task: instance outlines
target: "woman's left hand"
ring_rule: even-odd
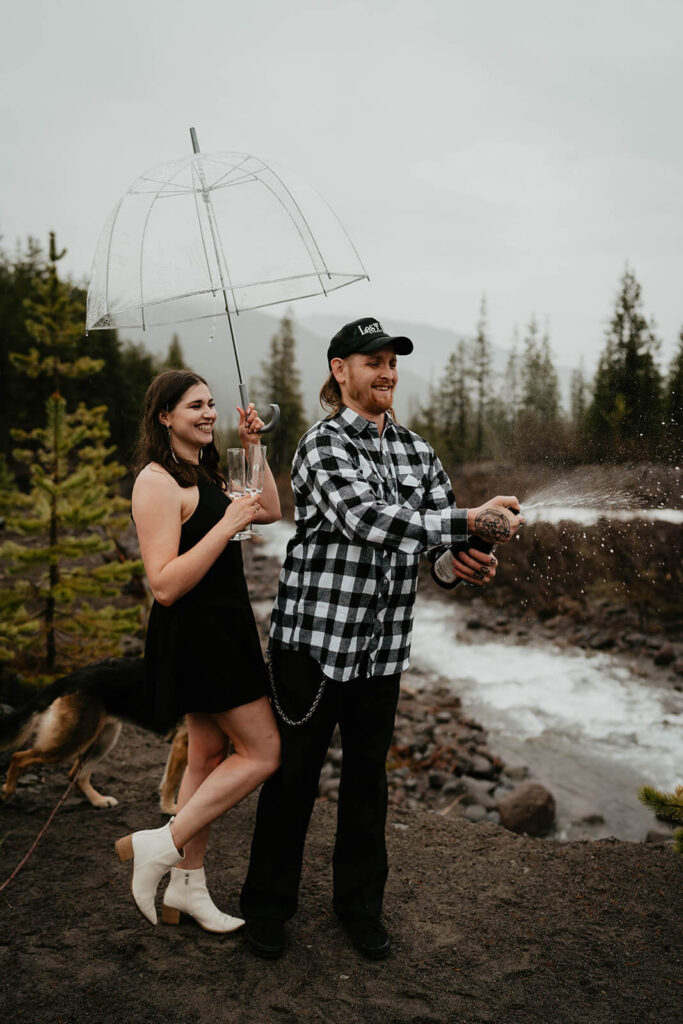
[[[260,437],[258,432],[264,425],[253,403],[249,403],[247,409],[245,410],[238,406],[237,409],[240,417],[238,429],[241,445],[246,448],[249,444],[261,444]]]

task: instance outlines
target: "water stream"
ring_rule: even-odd
[[[447,678],[468,711],[489,731],[489,746],[509,764],[526,764],[532,777],[548,786],[556,800],[559,838],[595,838],[606,835],[641,841],[656,821],[636,799],[637,788],[646,783],[669,790],[680,784],[683,761],[683,694],[632,672],[627,664],[605,653],[566,652],[548,644],[528,644],[484,639],[466,628],[467,610],[456,602],[443,603],[422,593],[417,602],[411,661],[415,666]],[[594,816],[602,817],[603,821],[581,821]]]

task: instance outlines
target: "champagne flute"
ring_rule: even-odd
[[[266,458],[267,446],[258,444],[249,445],[247,456],[246,489],[248,493],[252,495],[259,494],[263,491],[266,466]],[[253,529],[253,524],[249,523],[248,529],[251,534],[258,532]]]
[[[245,453],[243,447],[231,448],[227,449],[228,489],[228,496],[231,500],[242,497],[247,494],[246,481],[246,474]],[[247,530],[243,530],[233,536],[230,541],[240,541],[244,539],[249,539],[251,533]]]

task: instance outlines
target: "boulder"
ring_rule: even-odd
[[[660,666],[665,666],[670,664],[676,660],[676,656],[673,647],[669,644],[665,644],[654,654],[654,664]]]
[[[441,796],[457,796],[466,792],[466,787],[464,783],[460,778],[453,777],[441,788]]]
[[[478,778],[490,778],[494,773],[494,767],[490,759],[480,753],[475,753],[470,758],[470,774]]]
[[[561,612],[575,619],[578,619],[582,617],[584,613],[583,607],[578,600],[565,596],[561,596],[558,600],[558,607]]]
[[[615,638],[608,633],[603,631],[595,634],[590,637],[589,642],[591,648],[598,650],[605,650],[615,646]]]
[[[493,785],[490,780],[485,780],[479,779],[469,776],[463,776],[461,781],[466,789],[463,799],[463,804],[477,804],[481,806],[486,810],[492,810],[497,807],[497,803],[491,792]]]
[[[601,825],[605,824],[605,819],[601,814],[597,813],[590,813],[583,816],[580,820],[581,823],[589,825]]]
[[[672,831],[665,832],[661,829],[652,829],[647,832],[645,839],[645,843],[660,844],[667,844],[673,842],[673,835]]]
[[[555,819],[555,801],[553,796],[543,785],[533,782],[523,782],[500,801],[498,808],[503,826],[516,833],[525,833],[532,836],[540,836],[548,833],[552,827]]]
[[[451,773],[439,770],[434,770],[429,772],[428,779],[429,788],[435,790],[440,790],[452,777]]]

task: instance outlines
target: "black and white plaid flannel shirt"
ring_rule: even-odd
[[[343,682],[359,674],[361,657],[368,652],[368,676],[390,675],[408,667],[419,554],[438,544],[467,540],[467,509],[457,509],[449,480],[432,448],[418,435],[395,423],[387,413],[381,437],[374,423],[345,408],[335,417],[317,422],[301,439],[292,465],[296,531],[288,546],[272,616],[271,637],[283,645],[308,653],[320,663],[325,676]]]

